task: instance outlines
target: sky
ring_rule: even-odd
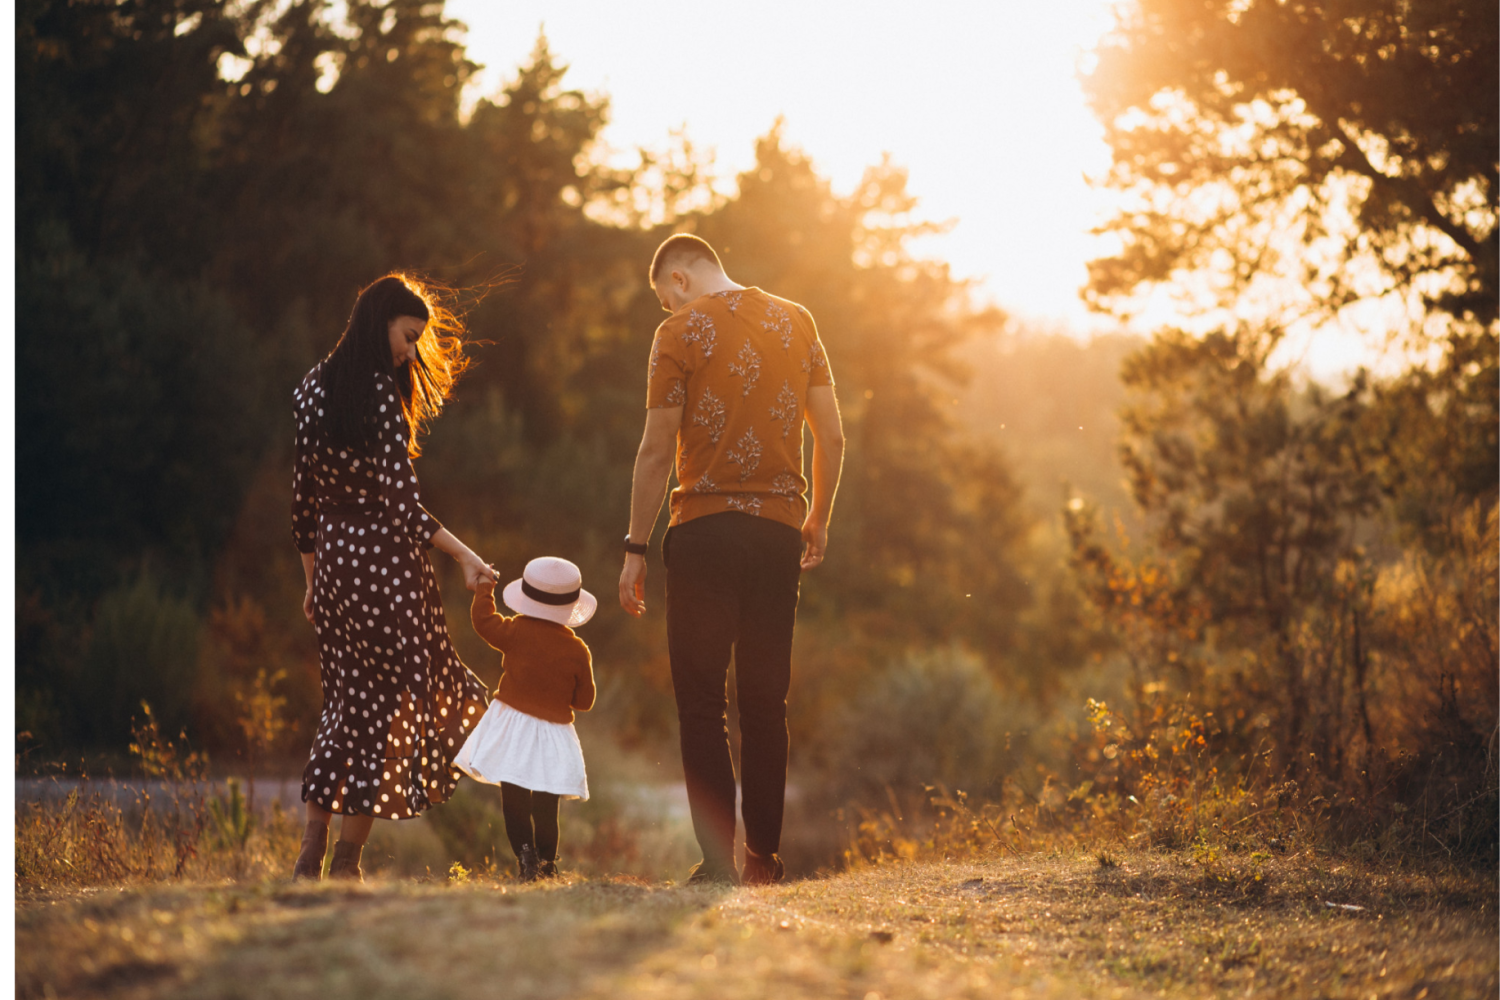
[[[1114,24],[1113,0],[931,0],[927,3],[763,1],[754,6],[686,0],[631,4],[610,0],[447,0],[448,14],[468,25],[467,50],[484,67],[466,97],[495,96],[529,56],[543,29],[555,59],[569,67],[565,85],[611,98],[611,121],[601,137],[621,165],[634,165],[636,147],[666,150],[676,129],[715,154],[715,173],[728,180],[754,163],[754,141],[783,117],[785,141],[802,149],[839,194],[848,194],[885,152],[907,170],[919,218],[953,223],[950,231],[914,242],[917,254],[950,262],[956,275],[978,280],[977,298],[1000,306],[1029,328],[1084,335],[1120,329],[1118,321],[1089,312],[1078,297],[1090,259],[1109,255],[1110,245],[1089,231],[1109,216],[1114,195],[1087,182],[1109,167],[1109,150],[1087,105],[1079,76],[1097,42]],[[1296,330],[1281,348],[1283,359],[1323,382],[1338,382],[1361,363],[1379,369],[1398,363],[1351,315],[1326,326]],[[1141,334],[1176,318],[1153,308],[1136,323]]]
[[[729,178],[754,163],[754,140],[784,116],[786,142],[804,150],[838,193],[847,194],[884,152],[909,171],[909,189],[919,200],[919,217],[955,221],[951,231],[915,243],[918,253],[948,261],[958,276],[982,279],[981,296],[1038,325],[1064,325],[1080,333],[1107,324],[1089,313],[1078,298],[1088,259],[1104,252],[1088,231],[1108,210],[1108,194],[1091,190],[1084,175],[1101,173],[1109,161],[1101,130],[1087,110],[1076,73],[1080,57],[1112,23],[1108,0],[994,0],[978,3],[796,3],[772,0],[750,5],[662,0],[643,5],[593,0],[448,0],[447,11],[468,26],[469,57],[485,65],[472,96],[495,94],[528,57],[543,27],[555,58],[571,67],[564,84],[611,97],[612,119],[603,140],[629,162],[636,146],[666,149],[672,129],[683,128],[695,146],[713,149],[716,173]]]

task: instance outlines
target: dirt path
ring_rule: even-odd
[[[19,997],[319,998],[323,1000],[610,997],[716,998],[1105,997],[1493,998],[1499,989],[1494,881],[1480,877],[1438,876],[1298,859],[1194,864],[1180,858],[1138,855],[1113,868],[1083,856],[1037,857],[985,863],[901,865],[765,889],[703,890],[596,880],[526,887],[378,882],[362,886],[158,886],[20,900],[17,909],[17,985]]]

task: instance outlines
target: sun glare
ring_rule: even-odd
[[[1085,104],[1077,76],[1081,59],[1112,22],[1108,0],[1062,0],[1050,3],[940,3],[922,7],[866,6],[854,19],[842,5],[763,4],[749,17],[742,8],[665,1],[649,19],[626,5],[450,0],[448,10],[468,25],[467,50],[484,66],[472,96],[495,93],[526,58],[541,27],[556,55],[571,67],[567,83],[611,97],[611,123],[604,138],[625,162],[636,146],[663,149],[677,126],[698,146],[713,148],[718,173],[731,177],[753,163],[753,141],[784,116],[786,140],[804,149],[839,192],[848,192],[885,152],[908,171],[923,217],[956,222],[949,232],[924,238],[918,250],[951,262],[957,274],[983,279],[982,294],[1018,314],[1089,329],[1099,324],[1077,298],[1087,259],[1102,252],[1089,231],[1109,203],[1084,180],[1108,164],[1108,150]]]

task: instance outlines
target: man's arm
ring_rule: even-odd
[[[677,437],[684,409],[679,406],[648,409],[644,432],[634,466],[629,537],[633,543],[647,544],[662,503],[674,457]],[[646,563],[645,556],[626,554],[619,585],[619,596],[622,608],[632,615],[639,617],[645,612],[644,593]]]
[[[840,477],[845,443],[837,401],[833,386],[817,386],[809,389],[806,411],[806,419],[813,436],[812,483],[811,503],[802,530],[805,548],[801,566],[804,570],[814,568],[823,561],[827,540],[827,529]]]

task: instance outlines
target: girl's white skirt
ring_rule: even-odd
[[[585,800],[589,797],[582,749],[573,724],[558,724],[532,716],[495,699],[469,736],[454,761],[455,766],[477,780],[492,784],[507,782],[532,790]]]

